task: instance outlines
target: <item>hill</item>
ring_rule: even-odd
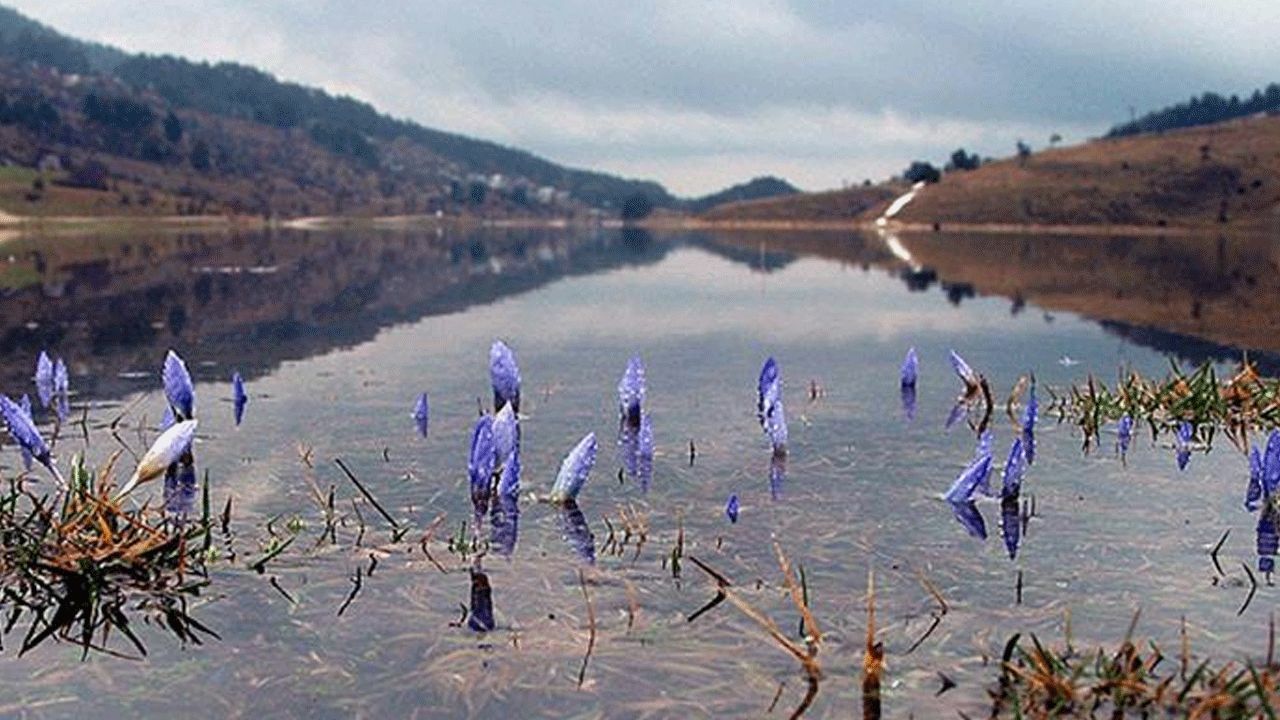
[[[494,214],[571,214],[593,208],[613,212],[632,196],[644,194],[655,207],[672,207],[678,202],[659,184],[562,166],[525,151],[430,128],[380,113],[367,103],[278,79],[257,69],[232,63],[197,63],[175,57],[138,55],[66,37],[7,8],[0,7],[0,148],[7,164],[33,169],[45,162],[42,187],[18,187],[0,177],[0,209],[21,214],[84,209],[97,212],[138,213],[137,195],[144,192],[155,211],[229,212],[287,216],[328,213],[390,214],[434,211]],[[74,198],[54,185],[80,190]],[[13,195],[35,198],[13,205]]]
[[[788,196],[798,194],[799,190],[785,180],[771,176],[756,177],[745,183],[735,185],[720,191],[687,201],[683,207],[690,212],[701,213],[715,207],[729,203]]]
[[[1132,226],[1272,230],[1280,226],[1280,116],[1254,116],[1220,123],[1160,133],[1112,137],[983,164],[975,170],[946,172],[938,183],[927,185],[894,219],[908,224],[978,226]],[[846,221],[871,224],[906,186],[889,184],[722,206],[702,215],[703,219],[719,223],[781,221],[796,223]]]

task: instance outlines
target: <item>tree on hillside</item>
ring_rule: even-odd
[[[177,143],[181,140],[183,133],[183,128],[180,119],[171,111],[167,113],[163,122],[163,126],[165,138],[171,143]]]
[[[946,172],[957,171],[970,171],[978,168],[981,163],[981,159],[976,153],[972,154],[968,154],[962,147],[953,152],[948,163],[945,168]]]
[[[935,183],[941,179],[941,172],[929,162],[923,161],[913,161],[903,174],[903,178],[909,182],[914,183],[918,182]]]
[[[635,193],[625,199],[622,205],[620,213],[621,218],[625,221],[633,221],[640,220],[650,215],[654,209],[653,204],[647,194],[643,193]]]
[[[1025,165],[1032,153],[1032,150],[1029,144],[1025,143],[1022,139],[1018,139],[1016,143],[1016,148],[1019,165]]]

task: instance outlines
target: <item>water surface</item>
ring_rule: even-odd
[[[1269,362],[1267,340],[1210,321],[1230,297],[1253,297],[1261,319],[1274,294],[1256,288],[1264,274],[1237,272],[1271,253],[1265,242],[1226,246],[1151,239],[903,237],[895,249],[881,237],[842,234],[652,235],[638,231],[520,230],[66,238],[6,241],[7,268],[0,273],[0,381],[9,395],[28,391],[33,356],[44,347],[71,360],[74,406],[100,425],[129,409],[128,443],[137,451],[162,411],[157,368],[170,346],[185,355],[197,380],[200,470],[209,472],[214,506],[234,498],[233,563],[221,565],[195,615],[222,636],[197,648],[147,628],[148,658],[123,660],[49,644],[19,659],[7,644],[0,661],[5,713],[25,704],[32,716],[118,717],[125,714],[375,716],[709,717],[791,712],[805,694],[804,674],[753,623],[727,604],[687,622],[714,594],[714,585],[687,560],[676,578],[668,558],[683,533],[683,549],[730,577],[753,603],[793,634],[800,619],[783,594],[772,541],[804,569],[814,611],[826,638],[819,657],[827,674],[808,716],[847,717],[859,707],[867,576],[875,572],[880,631],[887,653],[885,714],[981,713],[1004,641],[1015,631],[1062,639],[1068,622],[1076,645],[1118,640],[1140,607],[1141,631],[1175,648],[1184,616],[1194,645],[1233,659],[1258,658],[1274,592],[1266,586],[1244,614],[1241,562],[1254,565],[1254,518],[1241,508],[1248,466],[1225,444],[1177,472],[1172,448],[1141,436],[1123,463],[1109,442],[1085,456],[1074,428],[1044,416],[1023,494],[1037,506],[1013,560],[1001,540],[999,503],[978,503],[988,539],[974,538],[939,497],[973,455],[973,431],[942,426],[960,386],[945,361],[952,347],[992,381],[1000,406],[1020,376],[1034,372],[1042,391],[1131,368],[1161,375],[1173,359],[1232,358],[1242,345]],[[487,354],[495,337],[516,348],[524,381],[521,455],[525,493],[546,494],[564,454],[589,430],[602,439],[600,461],[580,500],[580,518],[524,498],[513,553],[454,554],[442,539],[474,528],[465,468],[471,426],[490,396]],[[647,366],[656,451],[648,488],[620,469],[615,386],[628,358],[638,352]],[[781,363],[792,438],[782,479],[755,418],[756,375],[770,354]],[[301,531],[295,549],[259,575],[249,569],[268,522]],[[918,407],[910,423],[900,409],[898,366],[909,345],[922,357]],[[340,456],[392,514],[413,529],[399,542],[332,461]],[[496,615],[492,633],[466,627],[475,570],[486,575]],[[332,487],[345,520],[336,544],[319,542],[324,515],[311,496]],[[252,396],[242,428],[232,425],[230,374],[239,370]],[[422,390],[432,398],[430,435],[419,437],[409,413]],[[625,514],[647,527],[645,544],[618,549]],[[587,580],[598,638],[584,673],[589,622],[579,577]],[[993,425],[1000,462],[1015,434],[1001,408]],[[950,610],[924,642],[936,605],[921,576],[944,594]],[[1229,528],[1219,579],[1206,550]],[[741,497],[740,521],[729,525],[722,508],[731,492]],[[97,434],[86,451],[99,461],[117,447]],[[1223,258],[1210,272],[1185,271],[1204,252]],[[84,449],[84,440],[66,436],[58,454]],[[940,671],[959,685],[939,698]],[[435,522],[429,559],[418,542]],[[0,465],[11,472],[18,455],[6,447]],[[359,571],[361,590],[340,615]]]

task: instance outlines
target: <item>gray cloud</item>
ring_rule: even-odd
[[[992,155],[1006,155],[1020,136],[1039,144],[1053,131],[1078,141],[1126,117],[1131,106],[1144,111],[1207,89],[1241,92],[1277,79],[1267,73],[1280,65],[1280,47],[1268,40],[1280,26],[1280,5],[1266,0],[1036,3],[845,2],[806,3],[654,0],[650,2],[363,3],[345,0],[298,3],[215,0],[208,2],[98,0],[87,13],[82,0],[17,0],[17,8],[70,34],[137,50],[246,62],[286,78],[366,99],[384,110],[430,125],[517,145],[563,162],[655,177],[680,192],[705,192],[759,173],[778,172],[811,189],[897,172],[913,157],[941,159],[959,144]]]

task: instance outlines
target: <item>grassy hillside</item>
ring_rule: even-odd
[[[1168,132],[1102,140],[1033,154],[1023,162],[1011,159],[985,165],[975,171],[947,174],[940,183],[926,187],[897,217],[904,222],[983,224],[1110,225],[1209,227],[1264,229],[1276,227],[1280,205],[1280,117],[1263,116]]]
[[[954,225],[1109,225],[1267,230],[1280,227],[1280,116],[1256,116],[1206,126],[1151,134],[1095,140],[1081,145],[1041,151],[1021,160],[1009,159],[988,163],[973,171],[948,172],[939,183],[927,185],[895,219],[907,223]],[[889,184],[722,206],[701,216],[719,222],[787,221],[792,222],[873,221],[905,186]]]

